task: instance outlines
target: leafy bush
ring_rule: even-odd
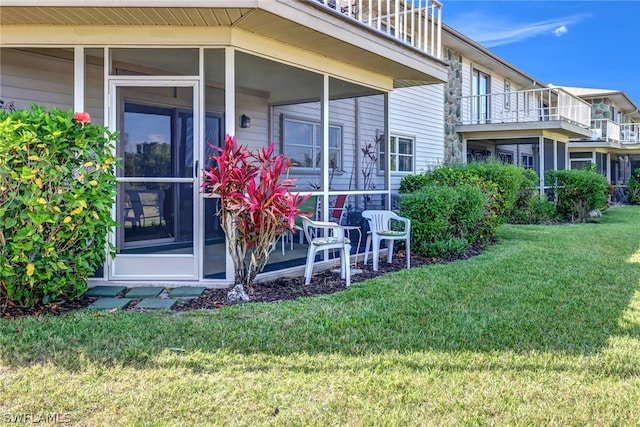
[[[64,297],[73,298],[82,294],[87,288],[86,279],[104,262],[107,245],[106,237],[109,228],[116,225],[111,216],[111,208],[114,201],[116,188],[113,151],[115,135],[102,127],[91,124],[88,113],[72,113],[54,109],[47,111],[42,107],[32,106],[30,110],[0,111],[0,300],[10,300],[17,304],[31,306],[40,302],[45,303]]]
[[[400,193],[411,193],[429,185],[444,185],[453,186],[469,184],[481,188],[489,198],[491,209],[497,222],[502,221],[514,207],[522,189],[537,185],[537,177],[534,172],[496,161],[489,160],[482,162],[475,162],[467,164],[460,164],[446,165],[418,175],[407,176],[400,182]]]
[[[625,193],[628,203],[638,205],[636,204],[640,204],[640,168],[636,168],[633,175],[627,184],[626,195]]]
[[[416,192],[403,196],[400,201],[400,209],[401,215],[412,219],[412,248],[418,254],[425,256],[449,256],[461,253],[474,244],[484,242],[493,235],[493,223],[489,209],[487,196],[476,186],[470,185],[462,185],[454,187],[438,185],[429,185]]]
[[[609,189],[606,177],[596,172],[591,168],[579,170],[562,170],[556,171],[552,170],[546,172],[546,182],[551,183],[556,203],[557,212],[565,219],[572,222],[587,222],[590,218],[589,213],[593,210],[602,208],[608,199]]]
[[[556,205],[545,196],[541,196],[536,188],[526,197],[521,197],[514,208],[509,214],[507,218],[507,222],[514,224],[549,224],[558,222],[562,218],[557,214]]]

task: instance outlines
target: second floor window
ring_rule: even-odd
[[[473,70],[472,75],[472,94],[474,97],[472,108],[473,119],[478,123],[485,123],[489,118],[489,110],[490,76],[477,70]]]
[[[320,170],[322,166],[321,158],[322,148],[322,128],[320,123],[303,119],[283,117],[283,131],[284,151],[293,163],[293,167],[298,168],[304,168],[310,170]],[[342,170],[342,127],[330,124],[329,133],[329,168],[337,170]]]

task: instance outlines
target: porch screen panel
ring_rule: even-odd
[[[199,54],[198,49],[192,48],[115,48],[110,50],[111,59],[109,71],[111,75],[138,75],[161,76],[197,76],[199,73]]]
[[[544,164],[545,170],[554,170],[554,145],[552,140],[544,138]]]
[[[211,156],[218,153],[214,147],[222,147],[225,135],[225,49],[204,49],[204,78],[205,82],[204,95],[204,121],[205,125],[204,134],[204,140],[200,142],[202,153],[202,169],[216,166]],[[217,279],[222,280],[226,279],[226,260],[225,235],[222,229],[218,215],[219,207],[219,199],[201,192],[202,201],[201,208],[204,212],[201,232],[203,236],[203,279]]]
[[[322,163],[321,152],[323,75],[272,60],[243,52],[235,51],[235,97],[236,111],[227,113],[235,114],[236,126],[236,137],[239,143],[246,145],[253,149],[259,149],[267,146],[273,141],[275,145],[275,153],[282,153],[294,163],[288,176],[297,179],[292,191],[319,193],[323,187],[321,168]],[[292,234],[288,233],[280,236],[264,270],[268,272],[289,267],[301,266],[306,263],[307,241],[300,236],[300,230]],[[318,213],[319,205],[315,204],[312,208],[314,218],[319,219]],[[336,136],[340,132],[338,128],[333,131]],[[319,201],[322,197],[315,197],[313,201]]]

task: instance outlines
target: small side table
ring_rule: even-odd
[[[358,245],[356,249],[354,268],[355,269],[357,269],[357,267],[359,252],[362,239],[362,234],[361,227],[359,226],[350,226],[346,225],[348,226],[343,226],[341,227],[345,230],[347,238],[350,238],[350,232],[354,230],[356,230],[357,231],[359,236],[358,241]]]

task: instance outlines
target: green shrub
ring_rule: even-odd
[[[447,165],[420,174],[407,176],[401,181],[399,189],[400,193],[411,193],[429,185],[443,185],[454,186],[466,184],[474,185],[482,189],[489,198],[492,212],[499,223],[509,214],[516,204],[522,189],[536,186],[538,179],[534,171],[528,170],[493,160],[488,161]]]
[[[400,201],[400,211],[402,215],[412,219],[412,248],[415,253],[425,256],[449,256],[461,253],[474,244],[484,242],[494,234],[493,223],[486,196],[477,186],[469,185],[462,185],[454,187],[436,185],[423,187],[420,191],[404,195]]]
[[[625,193],[628,203],[635,205],[640,204],[640,168],[636,168],[633,175],[627,184],[626,195]]]
[[[596,172],[590,168],[579,170],[571,170],[547,171],[545,175],[547,183],[552,185],[557,212],[565,219],[572,222],[587,222],[590,218],[589,214],[592,210],[600,209],[604,206],[608,199],[609,189],[606,177]]]
[[[0,300],[9,300],[21,305],[32,305],[50,302],[62,297],[73,298],[82,294],[87,288],[86,280],[104,261],[109,228],[116,225],[111,216],[111,209],[115,196],[116,184],[114,172],[114,135],[102,127],[90,124],[88,113],[72,113],[54,109],[47,111],[42,107],[32,106],[30,110],[0,111]]]
[[[536,188],[526,197],[521,197],[518,201],[516,207],[508,214],[507,221],[512,224],[550,224],[558,222],[562,218],[557,214],[556,205],[545,196],[541,196]]]

